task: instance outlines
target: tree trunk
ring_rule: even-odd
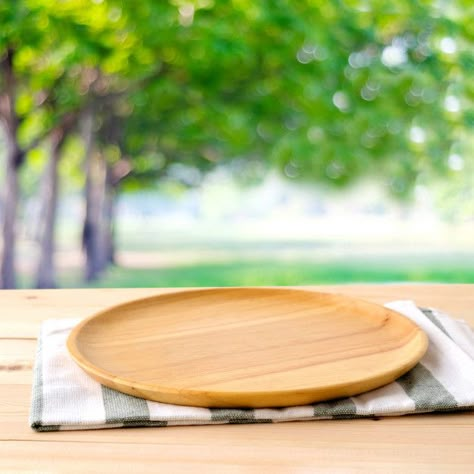
[[[19,194],[18,169],[17,164],[18,160],[18,156],[21,152],[14,142],[17,140],[11,137],[8,155],[6,161],[6,169],[4,190],[3,203],[3,212],[2,233],[3,243],[1,263],[1,288],[8,289],[16,288],[15,258],[16,242],[16,237],[15,228]]]
[[[106,261],[105,260],[105,265],[116,265],[115,248],[115,210],[116,186],[114,182],[113,169],[109,164],[106,168],[105,179],[105,188],[103,216],[104,218],[104,243],[105,249],[104,249]]]
[[[85,196],[86,208],[83,231],[83,246],[86,257],[86,281],[96,280],[108,266],[116,263],[115,250],[115,208],[117,192],[121,180],[129,174],[131,170],[130,162],[124,158],[114,162],[108,158],[104,154],[94,150],[93,111],[92,107],[85,112],[83,123],[83,138],[86,145],[86,177]],[[103,142],[119,145],[122,129],[117,117],[109,113],[106,120],[101,129]]]
[[[0,285],[2,289],[16,288],[15,250],[16,238],[15,230],[16,218],[19,196],[19,188],[18,171],[24,161],[25,154],[18,143],[17,136],[19,121],[15,111],[16,81],[14,76],[13,63],[14,49],[8,49],[0,64],[4,85],[0,95],[0,118],[5,128],[5,134],[7,142],[7,150],[5,180],[4,188],[2,222],[2,236],[3,244],[0,267]]]
[[[49,160],[48,163],[45,167],[44,173],[42,174],[38,194],[34,196],[36,208],[34,213],[32,213],[29,231],[29,238],[39,246],[42,238],[44,226],[46,219],[47,206],[44,204],[47,203],[50,192],[50,183],[51,181],[48,172],[48,168]]]
[[[45,183],[43,208],[41,213],[44,220],[40,223],[41,227],[40,238],[40,253],[36,276],[36,287],[41,289],[46,288],[56,288],[56,280],[54,260],[55,242],[55,229],[58,198],[58,167],[61,151],[65,138],[64,130],[58,129],[53,132],[52,139],[52,148],[45,172]]]
[[[84,220],[82,242],[86,260],[85,271],[85,281],[90,282],[98,279],[105,268],[107,259],[104,248],[103,241],[103,222],[102,215],[105,196],[105,162],[103,156],[94,149],[93,124],[93,110],[89,109],[85,114],[83,122],[83,134],[86,145],[85,168],[86,177],[85,192],[85,215]]]
[[[96,152],[87,158],[86,187],[86,209],[83,232],[83,245],[86,256],[86,281],[92,281],[98,279],[106,268],[111,264],[115,264],[115,253],[114,230],[116,187],[113,175],[113,168],[106,163],[102,153]]]

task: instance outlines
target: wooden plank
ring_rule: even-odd
[[[17,370],[27,368],[31,368],[33,360],[34,360],[36,351],[36,339],[4,339],[0,341],[0,372],[4,370],[9,371]]]
[[[2,315],[0,326],[0,360],[4,363],[26,362],[25,367],[13,370],[0,370],[0,472],[23,471],[42,472],[133,472],[144,470],[155,471],[157,467],[174,472],[303,472],[315,470],[337,472],[359,471],[372,472],[400,472],[409,468],[417,472],[470,472],[474,463],[472,444],[474,433],[474,413],[412,416],[366,420],[304,422],[269,425],[239,425],[108,430],[44,433],[35,433],[28,426],[30,395],[31,365],[34,359],[35,341],[40,321],[52,317],[84,317],[107,306],[131,299],[161,293],[159,289],[99,290],[4,291],[0,293],[0,308]],[[437,307],[474,324],[474,285],[352,285],[321,288],[378,302],[402,298],[415,300],[418,304]]]
[[[0,321],[0,338],[29,337],[37,337],[38,330],[41,322],[46,319],[53,318],[68,318],[85,317],[110,305],[155,294],[173,291],[172,289],[126,289],[122,290],[116,289],[87,290],[81,289],[73,289],[71,290],[2,290],[0,302],[2,314]]]
[[[36,350],[37,341],[34,339],[0,339],[0,387],[9,384],[22,384],[31,385],[32,377],[32,371]]]
[[[39,325],[42,320],[50,318],[63,318],[86,317],[108,306],[121,303],[133,299],[176,291],[181,289],[71,289],[67,290],[2,290],[0,302],[2,314],[0,321],[0,337],[36,337]],[[304,288],[345,294],[380,303],[396,299],[414,299],[418,304],[435,307],[450,312],[453,316],[465,318],[474,322],[474,315],[471,309],[474,302],[474,284],[457,284],[453,285],[433,284],[420,285],[406,284],[387,284],[385,285],[347,285],[315,286],[299,287]]]
[[[311,472],[315,469],[336,472],[360,471],[371,472],[406,472],[407,465],[415,472],[469,472],[474,461],[471,444],[430,430],[380,430],[383,424],[358,420],[354,422],[330,422],[289,424],[270,427],[266,425],[251,426],[172,428],[150,430],[155,436],[132,443],[123,440],[91,442],[91,441],[72,442],[65,432],[62,441],[45,441],[50,433],[43,434],[41,440],[20,442],[14,441],[5,441],[0,444],[0,466],[4,471],[22,469],[52,472],[111,472],[153,472],[159,468],[169,472],[270,472]],[[466,438],[473,432],[464,428],[458,432]],[[144,430],[129,430],[120,430],[125,433],[133,431],[139,434]],[[426,436],[421,443],[420,436]]]

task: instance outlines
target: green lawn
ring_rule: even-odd
[[[117,267],[110,269],[102,280],[92,286],[101,287],[167,287],[212,286],[303,285],[310,284],[368,282],[415,282],[474,283],[474,266],[471,261],[455,261],[451,262],[447,261],[425,263],[405,261],[374,262],[354,261],[327,263],[258,261],[245,261],[221,263],[209,263],[175,266],[171,268],[143,269],[134,269]],[[65,286],[75,286],[69,274],[67,280],[63,282]]]
[[[100,281],[87,285],[82,280],[82,270],[77,259],[68,260],[68,254],[63,255],[61,270],[58,276],[58,287],[169,287],[299,285],[320,284],[418,282],[474,283],[474,250],[470,244],[460,245],[454,241],[450,247],[444,244],[422,244],[408,241],[360,242],[321,240],[249,240],[226,237],[162,233],[154,239],[145,232],[127,232],[120,233],[118,258],[125,265],[110,268]],[[32,287],[32,272],[35,266],[30,266],[31,270],[22,272],[21,287]],[[64,239],[63,246],[67,251],[67,244],[74,239]],[[31,255],[25,253],[24,261],[31,260]]]

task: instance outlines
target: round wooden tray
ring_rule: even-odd
[[[138,300],[112,307],[81,322],[70,334],[67,344],[73,359],[92,377],[108,387],[142,398],[174,404],[213,407],[268,407],[298,405],[358,394],[389,383],[413,367],[427,350],[427,337],[413,322],[396,312],[375,304],[339,295],[289,289],[257,288],[221,288],[215,289],[181,291]]]

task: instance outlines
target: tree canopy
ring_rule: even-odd
[[[289,178],[318,179],[342,186],[355,177],[369,173],[389,177],[390,189],[396,194],[404,194],[420,173],[431,170],[449,171],[449,154],[467,155],[466,138],[474,122],[473,97],[474,87],[468,79],[474,65],[472,17],[472,4],[466,1],[448,2],[367,2],[356,0],[323,2],[267,1],[257,3],[240,0],[220,2],[200,1],[139,2],[70,0],[58,3],[47,0],[23,0],[0,5],[0,51],[15,50],[14,65],[18,80],[16,108],[22,123],[19,140],[26,145],[63,114],[94,103],[104,125],[113,114],[120,120],[120,149],[136,161],[136,173],[157,171],[174,162],[201,167],[231,158],[244,158],[258,170],[277,164]]]

